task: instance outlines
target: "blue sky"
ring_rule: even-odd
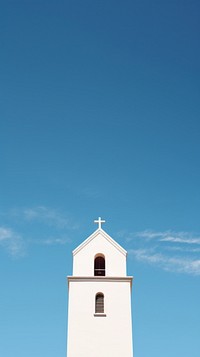
[[[93,220],[101,216],[107,221],[103,228],[128,251],[128,273],[134,276],[133,297],[134,357],[152,356],[156,357],[199,356],[200,286],[200,140],[200,95],[199,0],[150,1],[145,0],[105,1],[1,0],[0,21],[1,25],[0,88],[0,153],[1,175],[0,198],[0,280],[1,284],[0,305],[0,356],[43,357],[66,356],[67,293],[66,276],[71,274],[72,264],[71,251],[96,229]]]

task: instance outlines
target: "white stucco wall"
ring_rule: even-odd
[[[69,295],[68,304],[68,328],[67,351],[67,357],[133,357],[132,336],[131,305],[131,289],[132,277],[127,277],[126,272],[126,251],[111,238],[105,231],[98,229],[79,246],[73,251],[73,276],[68,278]],[[94,259],[97,254],[101,254],[105,255],[106,271],[106,276],[94,276]],[[104,305],[105,303],[104,315],[95,316],[95,295],[100,292],[104,294]]]
[[[107,235],[100,231],[100,232],[96,234],[92,240],[81,249],[76,252],[73,256],[73,276],[94,276],[94,258],[96,254],[100,253],[105,256],[106,270],[106,276],[126,276],[126,251],[121,248],[117,243],[112,240],[106,239]],[[116,246],[112,244],[112,242],[116,244]]]
[[[98,277],[96,281],[92,280],[84,281],[69,281],[69,297],[68,320],[68,342],[67,357],[132,357],[132,331],[131,312],[130,289],[130,279],[125,281],[98,281]],[[105,311],[106,316],[94,316],[95,310],[95,296],[97,292],[103,292],[105,301]]]

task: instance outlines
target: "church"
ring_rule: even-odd
[[[126,267],[126,262],[127,252],[113,239],[102,229],[102,224],[106,222],[99,217],[94,222],[98,224],[98,228],[73,251],[73,272],[72,276],[68,276],[68,325],[67,348],[67,357],[133,357],[131,301],[132,276],[127,276]]]

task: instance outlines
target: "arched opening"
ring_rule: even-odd
[[[95,299],[95,313],[104,313],[104,297],[103,293],[97,293]]]
[[[97,276],[105,276],[105,257],[102,255],[98,255],[95,257],[94,264],[94,275]]]

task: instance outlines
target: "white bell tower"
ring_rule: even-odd
[[[101,228],[101,224],[105,222],[100,218],[94,223],[98,223],[98,229],[73,251],[73,275],[68,277],[68,327],[67,350],[67,357],[133,357],[132,334],[131,303],[131,295],[132,277],[126,275],[126,258],[127,252],[116,242]]]

